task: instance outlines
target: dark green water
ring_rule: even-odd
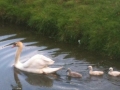
[[[14,25],[0,25],[0,90],[119,90],[120,88],[120,77],[112,77],[107,74],[108,70],[108,68],[112,66],[114,69],[120,71],[120,66],[119,62],[112,59],[108,59],[105,57],[103,57],[98,54],[82,50],[79,45],[77,46],[72,45],[68,44],[64,44],[45,37],[40,35],[37,37],[33,34],[29,32],[27,28]],[[16,48],[12,48],[11,44],[15,42],[17,41],[21,41],[24,43],[24,47],[23,51],[21,55],[21,61],[24,61],[28,59],[33,55],[38,54],[42,54],[48,57],[49,57],[55,61],[55,64],[51,66],[57,67],[61,66],[65,67],[61,70],[56,73],[58,74],[46,75],[42,75],[29,73],[23,72],[18,70],[13,67],[15,52],[16,52]],[[102,76],[97,77],[95,76],[90,76],[88,73],[88,69],[86,68],[90,65],[91,65],[93,66],[94,70],[102,70],[106,73]],[[81,78],[69,78],[66,76],[66,72],[67,68],[71,68],[74,71],[76,71],[82,74],[84,76]]]

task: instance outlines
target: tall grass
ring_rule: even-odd
[[[120,1],[118,0],[0,0],[0,19],[20,24],[22,23],[32,28],[34,28],[35,32],[45,35],[53,37],[58,40],[61,41],[72,43],[77,43],[78,40],[81,40],[81,45],[86,47],[86,49],[94,51],[101,52],[109,56],[117,58],[120,58],[120,29],[119,31],[120,25],[119,26],[120,18],[120,10],[119,5],[120,7]]]

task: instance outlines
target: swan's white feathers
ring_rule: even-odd
[[[93,71],[93,70],[92,66],[88,66],[89,70],[89,74],[92,75],[97,75],[95,76],[99,75],[103,75],[105,73],[102,71]]]
[[[120,76],[120,72],[118,71],[113,71],[113,68],[111,67],[110,66],[108,74],[112,76]]]
[[[120,72],[116,71],[111,72],[107,73],[112,76],[120,76]]]
[[[59,68],[50,68],[50,67],[47,67],[42,69],[43,70],[43,73],[47,74],[47,73],[53,73],[63,68],[63,67],[59,67]],[[46,73],[46,72],[48,72]]]
[[[55,64],[54,63],[54,61],[49,58],[46,57],[42,55],[36,54],[38,55],[35,55],[28,60],[24,63],[23,62],[23,67],[26,68],[36,68],[40,69],[48,66],[49,65]]]
[[[92,75],[103,75],[105,73],[102,71],[90,71],[89,74]]]
[[[19,59],[21,52],[22,52],[23,44],[22,42],[17,42],[12,46],[17,47],[18,47],[15,58],[15,62],[14,66],[19,69],[23,71],[34,73],[39,73],[40,74],[45,73],[45,74],[57,72],[59,70],[63,68],[61,67],[55,68],[51,68],[47,66],[50,65],[51,65],[55,62],[49,58],[42,55],[36,54],[38,55],[35,55],[25,62],[23,63],[20,62]]]

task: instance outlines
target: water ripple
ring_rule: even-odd
[[[27,37],[28,34],[25,35],[24,31],[18,31],[20,32],[15,31],[13,31],[17,34],[11,34],[3,35],[3,33],[0,37],[0,80],[0,90],[8,90],[20,88],[22,90],[109,90],[119,90],[120,86],[120,78],[118,77],[112,78],[114,77],[109,77],[107,73],[107,68],[110,66],[106,64],[106,66],[105,66],[101,64],[97,65],[96,63],[100,62],[101,59],[97,59],[99,58],[94,55],[92,57],[91,53],[90,55],[84,53],[84,51],[77,51],[77,49],[71,50],[71,47],[68,47],[68,45],[63,46],[65,45],[63,43],[62,47],[58,44],[48,40],[40,38],[40,42],[39,40],[37,41],[33,40],[33,36],[32,35],[29,37]],[[22,62],[24,62],[34,55],[37,54],[42,54],[54,60],[55,62],[56,63],[50,67],[58,67],[63,66],[63,69],[59,71],[55,74],[49,75],[44,75],[34,74],[23,72],[13,67],[15,57],[15,53],[17,48],[11,48],[12,44],[18,41],[23,41],[24,45],[20,60]],[[100,77],[91,76],[89,75],[88,65],[92,65],[95,71],[96,70],[104,70],[106,74]],[[67,68],[71,68],[74,71],[81,73],[83,76],[82,78],[68,78],[66,72]],[[20,37],[19,33],[22,35]],[[18,38],[18,34],[19,36],[20,38]],[[107,60],[103,60],[101,61],[105,61]]]

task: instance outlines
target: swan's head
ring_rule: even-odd
[[[23,47],[23,43],[19,41],[19,42],[14,43],[13,46],[14,47]]]
[[[92,66],[88,66],[89,70],[92,70]]]
[[[111,67],[110,66],[109,71],[113,71],[113,68]]]
[[[71,69],[69,67],[66,72],[71,72]]]

